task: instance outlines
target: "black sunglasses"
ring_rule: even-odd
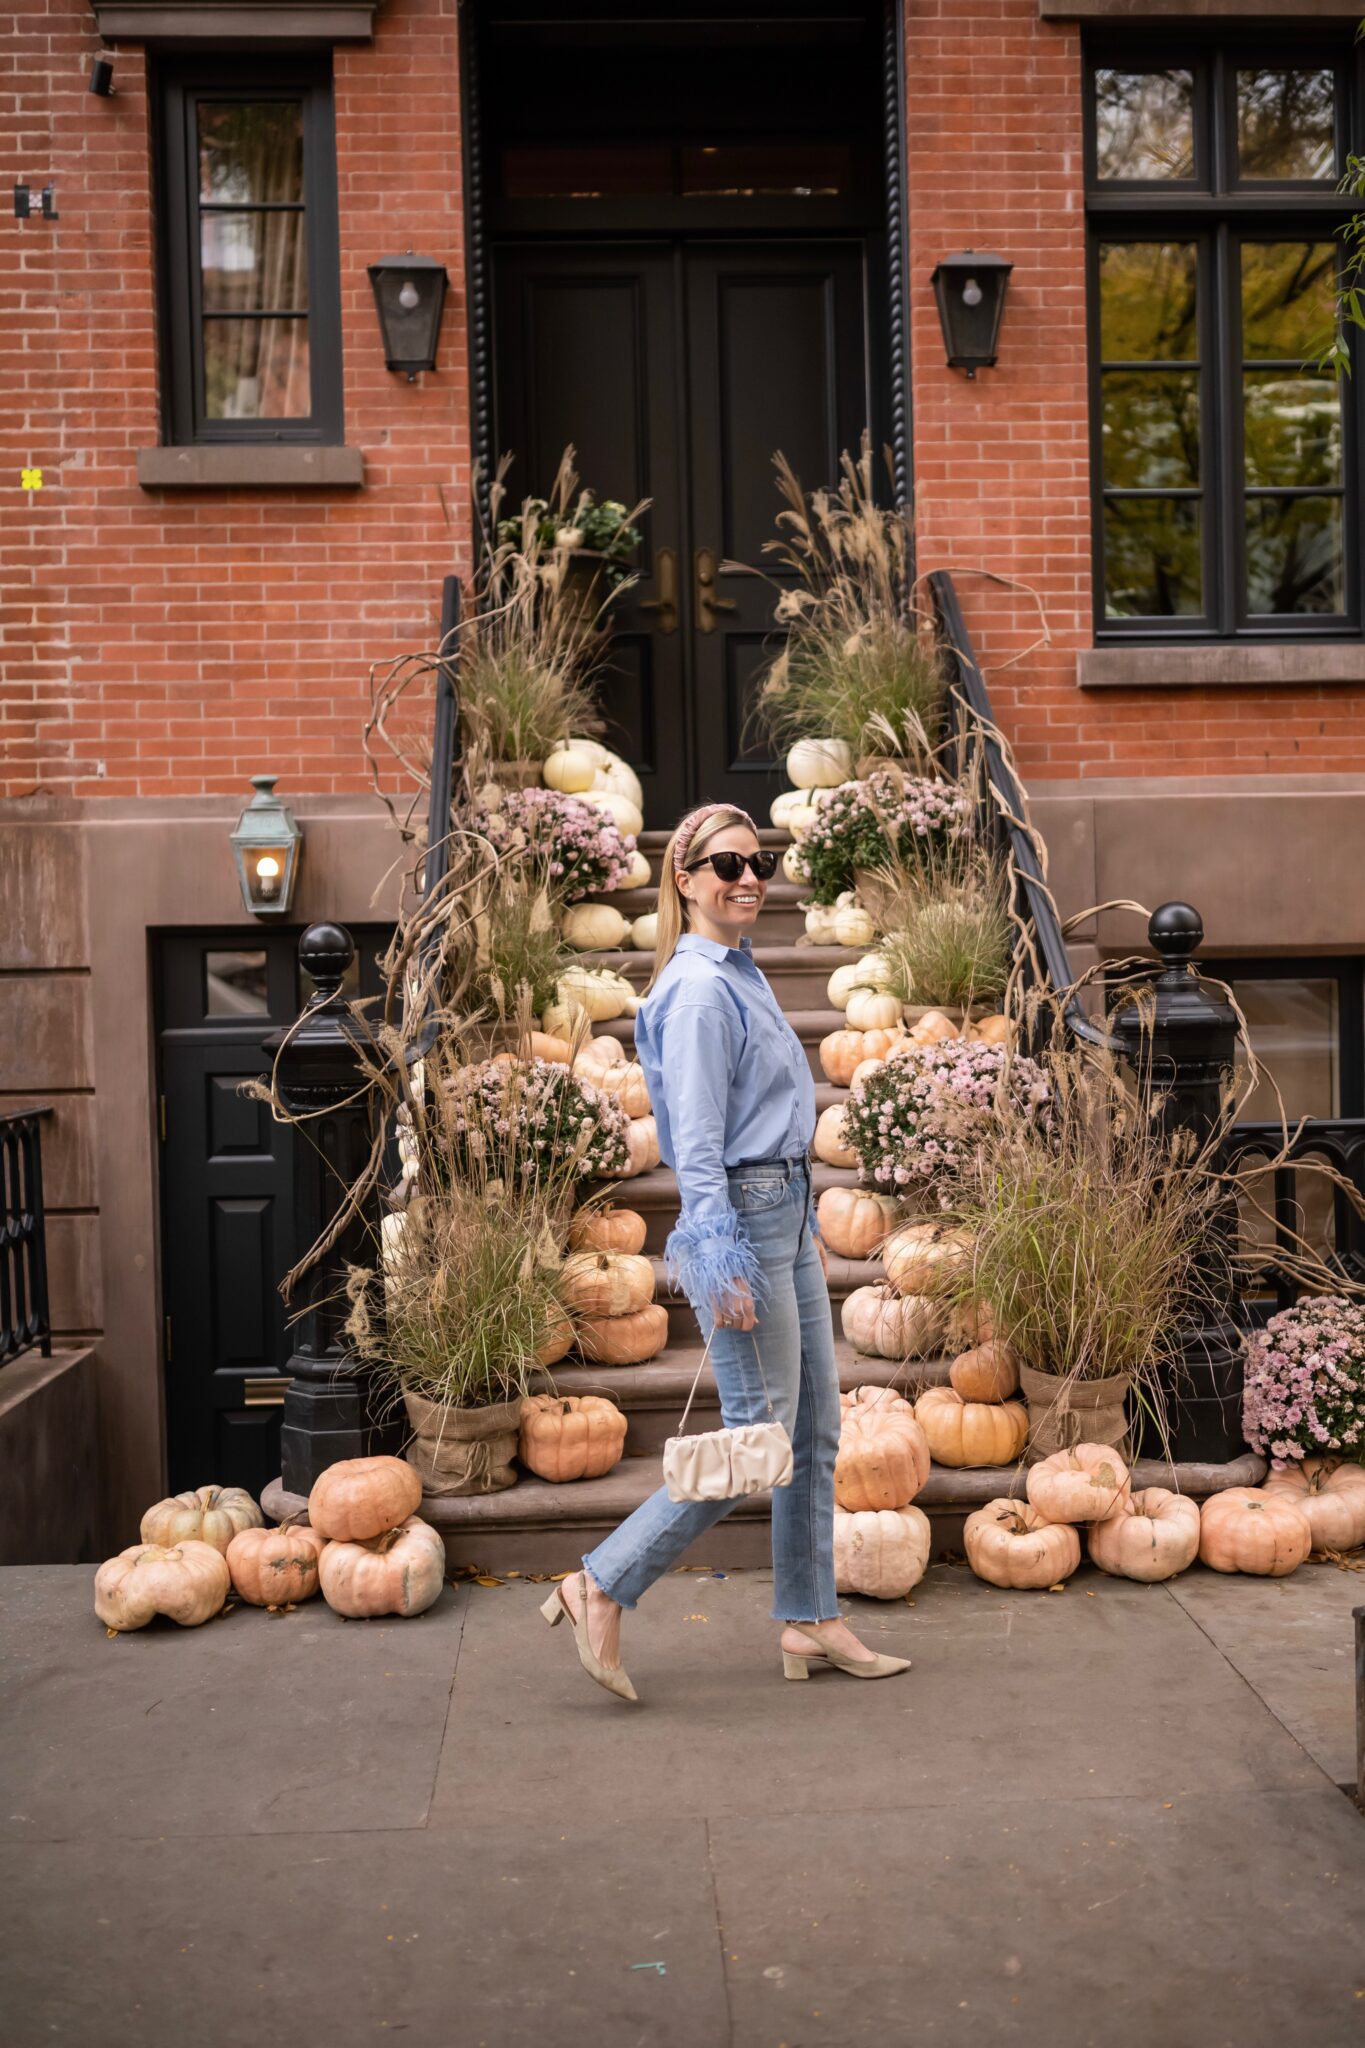
[[[755,878],[765,882],[772,878],[778,863],[778,854],[770,850],[764,850],[748,855],[729,850],[723,850],[697,859],[686,864],[686,872],[692,872],[703,865],[709,865],[721,881],[732,883],[739,880],[747,866]]]

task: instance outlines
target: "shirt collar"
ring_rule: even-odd
[[[752,956],[752,941],[746,933],[741,936],[738,948],[730,948],[701,934],[687,931],[680,936],[675,950],[701,953],[705,957],[718,962],[723,961],[736,951],[746,956]]]

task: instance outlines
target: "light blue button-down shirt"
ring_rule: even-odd
[[[804,1049],[752,955],[748,937],[732,949],[697,934],[687,932],[635,1017],[635,1042],[656,1115],[661,1155],[678,1177],[681,1215],[665,1249],[669,1266],[693,1303],[715,1302],[741,1277],[759,1292],[763,1275],[729,1198],[726,1173],[745,1164],[806,1157],[815,1126],[815,1090]]]

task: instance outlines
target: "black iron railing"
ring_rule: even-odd
[[[1365,1198],[1365,1119],[1310,1119],[1295,1134],[1286,1159],[1275,1167],[1269,1192],[1274,1224],[1273,1244],[1266,1243],[1264,1262],[1251,1287],[1253,1311],[1258,1295],[1264,1304],[1273,1295],[1276,1310],[1291,1306],[1297,1291],[1286,1264],[1300,1239],[1315,1239],[1315,1224],[1326,1224],[1324,1191],[1328,1185],[1321,1176],[1301,1185],[1299,1167],[1304,1161],[1324,1161],[1333,1167]],[[1339,1185],[1330,1188],[1331,1240],[1313,1245],[1350,1283],[1365,1284],[1365,1221]],[[1281,1153],[1284,1133],[1277,1122],[1237,1124],[1225,1145],[1228,1166],[1243,1169]],[[1244,1222],[1243,1237],[1256,1241],[1255,1225]]]
[[[0,1366],[38,1344],[46,1357],[51,1347],[41,1155],[41,1121],[52,1112],[45,1106],[0,1114]]]

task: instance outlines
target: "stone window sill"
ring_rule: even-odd
[[[1223,644],[1200,646],[1107,646],[1080,651],[1076,678],[1081,688],[1128,688],[1149,689],[1222,686],[1313,686],[1365,683],[1365,640],[1292,644]]]
[[[1359,0],[1193,0],[1131,0],[1039,0],[1039,15],[1044,20],[1097,20],[1134,25],[1179,18],[1183,21],[1229,17],[1247,20],[1268,19],[1277,22],[1302,18],[1359,18]]]
[[[225,444],[141,449],[137,451],[137,480],[146,489],[238,488],[243,489],[355,488],[364,484],[364,456],[360,448],[342,446]]]
[[[367,41],[373,38],[374,15],[380,0],[91,0],[97,28],[106,40],[159,42],[239,39],[277,43]]]

